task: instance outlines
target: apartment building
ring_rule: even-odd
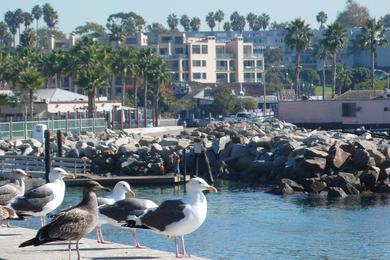
[[[253,83],[258,82],[262,82],[264,70],[264,58],[262,54],[254,54],[253,43],[245,43],[242,37],[236,37],[227,41],[221,41],[217,40],[216,36],[196,37],[187,37],[186,33],[176,33],[172,34],[166,34],[158,36],[157,44],[151,47],[166,61],[175,81],[182,82],[193,81],[203,83],[233,83],[237,82],[241,83],[248,82]]]

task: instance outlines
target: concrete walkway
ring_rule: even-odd
[[[19,244],[34,237],[36,233],[36,230],[21,228],[10,228],[0,227],[0,259],[13,260],[41,260],[45,259],[56,260],[68,260],[67,242],[56,242],[36,247],[32,247],[18,248]],[[120,244],[104,244],[106,245],[97,244],[95,240],[85,239],[80,240],[80,250],[82,259],[106,260],[111,259],[121,260],[130,259],[168,259],[166,260],[176,259],[175,254],[173,252],[165,252],[147,248],[143,249],[137,249],[133,247]],[[77,259],[77,254],[75,250],[75,244],[72,247],[72,259]],[[205,259],[192,256],[192,260]],[[168,250],[175,249],[172,242],[172,248],[166,249]]]

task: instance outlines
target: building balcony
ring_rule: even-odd
[[[186,54],[173,54],[171,55],[160,55],[160,57],[162,57],[164,59],[168,59],[172,60],[173,59],[188,59],[188,55]]]
[[[217,59],[234,59],[234,55],[233,54],[225,53],[217,53],[216,55]]]
[[[248,53],[244,53],[244,58],[247,59],[263,59],[263,54],[258,54]]]
[[[244,82],[247,83],[256,83],[256,80],[253,78],[244,78]]]
[[[216,70],[219,72],[223,71],[224,72],[228,71],[228,67],[226,66],[217,66]]]

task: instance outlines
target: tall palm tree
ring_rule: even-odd
[[[20,40],[20,45],[27,48],[31,49],[35,48],[37,39],[36,34],[34,30],[30,28],[26,28],[22,34],[21,33]]]
[[[138,129],[139,127],[139,121],[138,100],[138,85],[137,83],[139,74],[140,74],[139,60],[140,54],[140,50],[138,49],[131,49],[130,53],[129,62],[130,66],[129,69],[129,75],[131,76],[133,84],[134,90],[134,100],[133,105],[136,111],[135,117]]]
[[[32,13],[33,16],[36,21],[36,31],[38,31],[38,22],[41,17],[42,17],[43,13],[42,9],[39,5],[35,5],[32,9],[31,13]]]
[[[269,25],[271,19],[269,15],[265,13],[263,13],[259,16],[261,28],[264,30],[266,30]]]
[[[20,25],[24,23],[24,18],[22,9],[19,8],[14,11],[14,20],[16,24],[18,29],[19,35],[20,37]]]
[[[201,21],[200,18],[196,17],[194,17],[191,19],[190,26],[192,31],[199,31],[200,25],[201,25]]]
[[[222,21],[223,21],[225,16],[224,12],[220,9],[218,9],[215,13],[215,19],[218,23],[218,31],[220,31],[220,25]]]
[[[224,31],[231,31],[231,26],[230,22],[225,22],[223,26]]]
[[[318,13],[316,17],[317,22],[320,24],[320,29],[324,29],[324,25],[326,22],[328,18],[327,14],[323,11],[322,11]]]
[[[248,25],[250,29],[250,30],[254,31],[255,24],[257,19],[258,19],[258,16],[255,14],[251,12],[247,15],[246,19],[248,23]]]
[[[144,127],[147,127],[147,122],[148,118],[147,113],[147,103],[148,83],[149,75],[151,67],[153,52],[150,48],[144,48],[146,49],[141,49],[139,53],[139,70],[140,74],[143,78],[144,84]]]
[[[177,29],[177,25],[178,27],[179,20],[176,14],[172,13],[173,14],[169,14],[167,18],[167,22],[168,26],[169,27],[171,31],[176,31]]]
[[[334,98],[336,90],[336,84],[337,72],[336,68],[337,62],[337,58],[339,50],[346,47],[347,41],[346,30],[343,26],[338,23],[332,23],[334,24],[329,25],[325,31],[323,40],[322,41],[327,50],[332,54],[332,67],[333,79],[332,98]]]
[[[305,21],[300,18],[297,18],[289,23],[288,27],[286,28],[287,32],[285,39],[286,44],[289,48],[294,49],[296,53],[295,70],[295,82],[296,94],[299,98],[300,94],[300,75],[301,67],[300,63],[301,59],[301,54],[307,49],[310,44],[313,37],[309,24],[306,24]]]
[[[43,7],[42,9],[43,13],[43,18],[49,28],[54,28],[58,22],[58,13],[54,9],[49,3],[46,3]]]
[[[365,50],[369,49],[371,53],[371,88],[374,89],[375,73],[375,61],[376,51],[378,47],[385,47],[388,43],[385,29],[382,22],[378,21],[374,18],[367,20],[365,26],[361,29],[361,33],[358,36],[358,43],[360,48]]]
[[[34,19],[32,15],[28,12],[24,12],[23,15],[23,20],[25,28],[28,28],[30,26]]]
[[[164,84],[169,83],[170,79],[170,74],[167,66],[160,56],[155,55],[152,60],[151,69],[151,79],[155,88],[154,87],[153,95],[154,99],[153,102],[154,106],[153,113],[155,121],[154,123],[153,121],[154,126],[158,126],[159,110],[159,106],[160,90],[161,84]]]
[[[125,105],[126,85],[126,79],[129,73],[129,69],[132,61],[131,56],[132,55],[130,49],[126,48],[116,48],[114,51],[112,59],[111,68],[112,72],[121,77],[122,87],[121,95],[121,99],[122,105]]]
[[[126,38],[125,33],[123,26],[114,24],[111,26],[110,27],[109,40],[110,42],[114,42],[116,45],[116,47],[119,47],[124,42]]]
[[[209,12],[205,19],[207,23],[211,30],[212,32],[213,30],[216,25],[215,16],[214,12]]]
[[[21,93],[26,93],[28,96],[30,120],[33,120],[34,108],[33,110],[34,98],[34,94],[35,94],[37,90],[41,88],[43,84],[43,78],[41,74],[36,68],[32,67],[27,67],[20,72],[16,81],[16,86],[23,92]]]
[[[319,41],[321,42],[314,48],[315,55],[318,59],[322,61],[322,78],[323,82],[322,87],[322,100],[325,100],[325,96],[326,78],[326,67],[327,59],[328,59],[330,55],[329,51],[326,47],[323,42]]]
[[[13,47],[16,47],[16,35],[18,26],[17,22],[15,18],[14,12],[10,11],[7,11],[4,16],[4,20],[8,27],[10,31],[13,36]]]
[[[189,17],[185,14],[183,15],[182,15],[180,19],[180,23],[184,30],[184,31],[188,32],[190,29],[190,23],[191,21]]]

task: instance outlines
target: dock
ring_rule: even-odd
[[[35,230],[17,227],[15,228],[10,228],[0,227],[0,260],[11,260],[15,259],[22,260],[41,260],[45,259],[68,260],[67,242],[55,242],[35,247],[18,248],[19,244],[34,237],[36,233]],[[174,252],[173,253],[174,247],[172,242],[172,248],[168,248],[173,252],[167,252],[146,248],[138,249],[132,246],[114,243],[112,244],[99,244],[94,240],[84,238],[80,242],[80,251],[82,259],[100,260],[117,259],[125,260],[126,259],[162,259],[171,260],[176,259]],[[72,249],[72,259],[77,259],[77,254],[73,244]],[[206,259],[192,256],[191,259],[196,260]]]

